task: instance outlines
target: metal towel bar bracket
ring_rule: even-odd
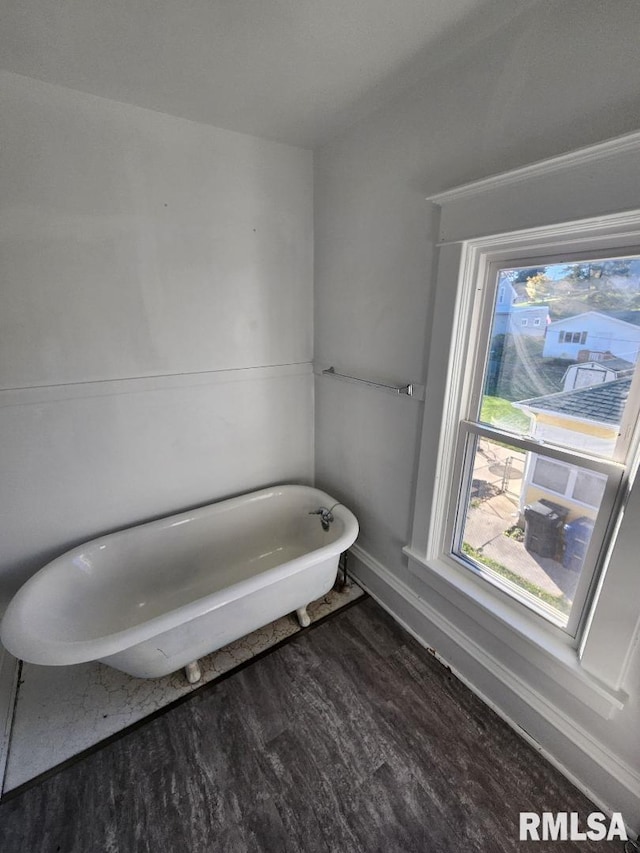
[[[322,370],[322,375],[332,376],[342,380],[364,384],[374,388],[382,390],[398,395],[403,395],[411,397],[418,400],[424,400],[424,386],[412,383],[402,386],[398,386],[371,380],[361,378],[337,372],[333,366],[326,369]]]

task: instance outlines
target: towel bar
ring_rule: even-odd
[[[413,383],[402,386],[393,385],[376,381],[361,378],[337,372],[333,366],[322,371],[322,375],[333,376],[342,380],[360,383],[398,395],[405,395],[420,400],[424,399],[424,387]]]

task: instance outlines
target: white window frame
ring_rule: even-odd
[[[503,269],[604,258],[614,256],[639,255],[640,244],[629,246],[623,237],[621,246],[603,246],[583,240],[581,250],[574,232],[565,236],[558,230],[551,246],[535,240],[526,248],[524,256],[502,236],[486,242],[478,254],[478,265],[469,271],[469,276],[462,284],[471,294],[467,311],[457,318],[456,344],[466,353],[466,364],[476,366],[473,370],[466,369],[457,409],[457,420],[447,423],[446,430],[457,439],[452,445],[453,461],[445,478],[440,478],[443,487],[437,497],[437,504],[446,509],[446,516],[439,519],[437,528],[432,529],[433,541],[441,559],[454,560],[471,569],[519,607],[526,607],[552,624],[548,629],[564,632],[578,645],[587,607],[597,581],[597,572],[615,525],[614,509],[625,475],[623,461],[628,458],[635,416],[640,398],[640,370],[635,378],[625,411],[618,442],[610,460],[543,443],[533,437],[512,436],[507,439],[512,446],[571,464],[575,461],[590,470],[607,476],[607,484],[575,594],[568,623],[565,627],[560,616],[528,593],[493,573],[485,571],[479,563],[454,552],[454,544],[460,539],[466,513],[467,480],[472,474],[473,434],[505,442],[509,433],[480,424],[476,413],[480,411],[494,310],[496,287]]]
[[[479,238],[473,234],[486,210],[486,204],[470,203],[465,188],[457,195],[452,191],[451,213],[441,218],[441,233],[446,239],[448,230],[461,233],[460,239],[441,240],[434,311],[438,319],[431,342],[432,364],[442,364],[442,353],[449,352],[446,371],[437,367],[429,373],[425,400],[433,406],[425,410],[411,542],[404,550],[409,559],[409,569],[446,601],[454,613],[463,613],[482,629],[513,648],[526,649],[525,658],[538,661],[541,677],[551,677],[563,688],[606,717],[615,709],[623,707],[625,698],[621,685],[639,628],[637,613],[620,615],[619,609],[634,587],[636,571],[616,560],[615,570],[601,572],[579,634],[573,638],[541,623],[539,616],[518,606],[514,599],[457,563],[450,555],[450,484],[455,481],[460,458],[458,427],[471,394],[468,364],[475,353],[472,329],[478,329],[478,291],[486,286],[488,265],[497,263],[517,266],[566,260],[567,255],[588,259],[610,255],[636,255],[640,244],[640,210],[509,231],[499,231]],[[605,555],[607,567],[625,506],[633,495],[627,473],[617,500],[618,513]],[[634,406],[628,406],[620,432],[626,442],[637,442],[637,428],[629,419]],[[549,195],[549,211],[557,200],[558,194],[542,186],[538,196]],[[493,199],[512,191],[512,187],[501,188],[497,179]],[[469,195],[484,196],[484,185],[469,191]],[[519,176],[514,190],[527,197]],[[433,435],[439,436],[437,459],[433,453]],[[496,219],[510,225],[509,217],[497,212]],[[617,465],[618,457],[604,465]]]

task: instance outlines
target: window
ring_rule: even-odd
[[[563,464],[537,456],[533,467],[534,469],[531,481],[536,485],[562,495],[566,494],[569,478],[569,467]]]
[[[626,705],[625,681],[638,639],[637,563],[640,481],[636,474],[640,427],[637,417],[638,305],[628,304],[632,291],[616,273],[608,275],[609,293],[594,287],[589,309],[574,329],[588,336],[587,345],[559,343],[559,332],[574,328],[555,312],[556,290],[526,271],[538,267],[549,276],[553,264],[585,263],[564,288],[587,300],[582,283],[592,278],[588,264],[629,257],[637,268],[640,240],[637,176],[640,133],[435,194],[429,200],[438,207],[438,257],[425,394],[411,538],[403,550],[410,575],[404,583],[389,582],[404,602],[443,635],[442,642],[467,654],[469,673],[475,665],[521,697],[523,709],[531,705],[557,726],[556,708],[567,717],[577,700],[605,719]],[[490,489],[473,480],[486,482],[514,507],[514,516],[499,542],[518,542],[527,531],[516,524],[528,506],[533,508],[531,535],[555,526],[562,530],[560,570],[579,578],[567,615],[508,575],[461,553],[468,504],[480,510]],[[562,442],[564,424],[544,410],[549,390],[542,381],[549,370],[561,368],[569,390],[576,365],[587,368],[586,362],[598,361],[608,380],[597,385],[620,388],[608,379],[630,379],[626,404],[621,405],[617,439],[611,442],[611,421],[579,434],[589,445],[585,450]],[[540,307],[541,335],[511,334],[505,329],[491,339],[493,296],[501,270],[521,270],[523,277],[510,290]],[[535,474],[535,457],[577,467],[564,495],[533,496],[521,508],[518,481]],[[534,392],[483,405],[483,397],[505,397],[504,384],[516,382],[519,376],[538,384]],[[501,352],[519,347],[519,362],[501,358]],[[596,303],[613,295],[619,306],[613,311]],[[570,496],[578,514],[560,518]],[[370,561],[371,569],[384,584],[384,567]],[[532,359],[530,348],[538,343],[547,351]],[[479,417],[492,407],[494,421]],[[541,565],[550,558],[534,554]]]
[[[590,474],[576,469],[575,474],[575,481],[572,492],[573,499],[589,506],[595,507],[599,506],[603,496],[606,482],[604,478],[594,474]]]
[[[598,474],[584,471],[576,467],[552,460],[545,459],[536,454],[531,454],[531,462],[533,470],[531,477],[531,482],[545,490],[575,503],[597,509],[600,505],[604,492],[606,478]]]
[[[528,326],[528,320],[527,318],[523,318],[522,320],[521,318],[521,326],[524,327]]]
[[[559,342],[583,344],[586,343],[588,333],[586,331],[578,332],[574,332],[560,331],[559,336]]]
[[[610,349],[628,352],[635,329],[636,294],[640,288],[640,258],[634,255],[610,256],[589,261],[569,255],[536,259],[536,267],[501,261],[488,263],[475,291],[482,294],[474,308],[468,364],[473,365],[460,420],[457,459],[449,497],[448,554],[462,565],[569,636],[576,637],[596,579],[601,555],[615,519],[615,507],[632,455],[631,429],[621,426],[636,423],[638,412],[637,350],[633,361],[615,362],[626,369],[620,377],[612,371],[612,379],[564,390],[567,360],[542,338],[499,335],[494,327],[496,290],[505,283],[536,279],[544,282],[544,300],[549,306],[551,322],[566,322],[588,312],[594,338],[610,340]],[[562,330],[558,341],[584,345],[588,332]],[[628,308],[627,320],[620,320],[621,306]]]
[[[541,323],[541,322],[540,318],[534,318],[533,325],[537,327],[539,327]]]

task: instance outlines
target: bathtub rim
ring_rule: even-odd
[[[0,639],[5,649],[19,659],[32,663],[46,665],[68,665],[92,661],[116,654],[240,599],[247,594],[274,584],[288,577],[310,569],[314,565],[346,551],[357,538],[359,527],[356,517],[346,506],[323,491],[312,486],[283,484],[265,488],[201,505],[195,508],[127,527],[88,540],[58,556],[44,565],[20,587],[11,600],[0,623]],[[337,539],[269,569],[201,597],[140,623],[109,634],[88,639],[62,640],[35,634],[23,624],[29,613],[29,593],[42,579],[43,573],[82,554],[89,548],[104,544],[106,540],[125,537],[138,530],[164,527],[169,520],[174,522],[198,517],[210,513],[213,507],[225,505],[229,509],[255,499],[267,498],[278,493],[297,493],[318,499],[319,503],[333,508],[334,516],[343,522],[345,528]]]

